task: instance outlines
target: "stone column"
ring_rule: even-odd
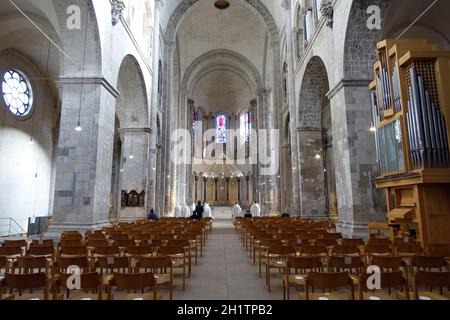
[[[288,77],[287,81],[288,93],[288,98],[290,118],[291,145],[292,163],[293,167],[297,168],[299,164],[298,153],[298,145],[296,137],[297,120],[296,101],[295,103],[296,96],[294,78],[294,64],[293,43],[291,11],[291,0],[283,0],[282,7],[284,8],[286,25],[288,26],[286,29],[288,69]],[[293,195],[291,207],[291,212],[295,215],[299,215],[301,212],[300,204],[299,173],[297,170],[292,170],[292,193]]]
[[[376,153],[373,133],[369,132],[371,114],[370,113],[370,98],[368,88],[369,81],[359,80],[343,80],[332,90],[328,94],[331,104],[333,140],[337,197],[339,217],[338,227],[340,232],[347,236],[360,237],[367,237],[367,224],[372,221],[385,221],[385,199],[382,191],[376,191],[371,181],[372,173],[376,172]]]
[[[150,136],[149,149],[150,158],[149,159],[149,176],[147,186],[147,212],[152,208],[156,209],[157,202],[156,197],[156,187],[161,188],[161,186],[156,186],[157,176],[160,173],[157,169],[157,163],[158,151],[157,147],[158,141],[157,118],[157,110],[159,106],[158,87],[159,72],[158,68],[160,56],[159,52],[160,36],[159,28],[154,28],[153,40],[152,65],[153,76],[152,81],[151,101],[150,106],[150,127],[154,130]],[[161,2],[158,0],[155,3],[154,22],[154,26],[159,26],[160,22],[160,18]]]
[[[99,228],[109,225],[109,215],[114,135],[114,114],[109,107],[115,105],[115,100],[119,94],[104,78],[83,79],[84,91],[81,107],[81,118],[80,124],[83,130],[79,132],[74,130],[77,124],[80,105],[80,92],[81,78],[64,78],[58,82],[59,91],[61,95],[61,118],[56,161],[55,188],[53,219],[53,223],[50,227],[46,236],[57,238],[63,230],[83,230]]]

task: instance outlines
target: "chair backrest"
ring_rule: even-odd
[[[357,246],[364,245],[364,242],[362,238],[345,238],[341,239],[341,245],[344,246]]]
[[[342,234],[340,233],[323,233],[322,235],[322,239],[329,239],[333,240],[342,239]]]
[[[450,290],[450,272],[438,272],[418,271],[415,275],[413,280],[414,290],[415,299],[419,299],[419,286],[432,287],[430,288],[436,287],[440,288],[440,294],[443,294],[443,288],[447,287],[447,290]]]
[[[412,258],[412,266],[417,268],[420,270],[443,269],[441,268],[446,267],[447,264],[445,259],[441,257],[416,256]]]
[[[22,251],[23,251],[21,247],[13,247],[3,246],[5,247],[0,247],[0,256],[12,257],[13,256],[18,256],[22,255]]]
[[[396,247],[396,253],[399,254],[420,254],[422,253],[422,249],[420,245],[418,244],[401,244]]]
[[[42,273],[26,274],[5,274],[5,277],[2,283],[3,288],[23,290],[28,289],[43,288],[47,287],[48,281],[47,283],[47,278],[46,274],[41,272]]]
[[[89,273],[84,273],[80,275],[81,280],[80,283],[80,289],[93,289],[95,290],[101,287],[102,283],[102,279],[99,273],[95,272],[91,272]],[[68,278],[72,275],[68,274],[60,274],[60,279],[59,277],[58,283],[59,287],[61,287],[65,289],[67,289],[67,282]]]
[[[23,271],[29,271],[35,269],[45,269],[49,267],[49,265],[48,260],[44,257],[35,257],[25,256],[23,257],[19,257],[14,263],[14,268],[18,268],[22,270]]]
[[[187,240],[170,240],[167,242],[167,246],[170,247],[178,247],[182,246],[185,247],[189,246],[189,241]]]
[[[140,257],[137,262],[137,268],[154,269],[160,269],[171,268],[172,266],[172,262],[170,258],[168,257],[161,256],[157,257]]]
[[[121,247],[124,247],[135,246],[135,240],[129,239],[124,239],[126,240],[120,239],[118,240],[114,240],[114,245]]]
[[[130,269],[130,262],[128,258],[126,257],[116,257],[110,256],[112,257],[101,257],[97,258],[95,264],[95,268],[99,268],[103,270],[107,270],[109,272],[112,270],[123,272],[128,272]]]
[[[87,255],[87,247],[85,246],[77,246],[75,247],[62,247],[59,251],[59,255],[72,255],[70,256],[77,255],[83,256]]]
[[[359,273],[363,270],[364,264],[360,257],[352,257],[350,256],[340,257],[333,256],[329,258],[328,263],[328,267],[334,269],[335,272],[341,272],[345,271],[356,270],[358,274]]]
[[[158,249],[158,253],[161,255],[170,255],[179,254],[183,254],[185,253],[185,249],[183,246],[177,247],[167,247],[163,246]]]
[[[391,253],[391,249],[389,245],[374,245],[370,244],[366,246],[365,251],[368,254],[389,254]]]
[[[337,245],[336,241],[337,240],[329,238],[331,239],[323,238],[325,239],[317,239],[314,244],[318,246],[333,246]]]
[[[109,244],[107,240],[106,239],[96,240],[91,240],[90,237],[87,241],[87,246],[94,247],[107,247]]]
[[[76,266],[85,271],[84,273],[91,268],[87,257],[58,257],[55,266],[60,272],[64,272],[71,266]]]
[[[349,286],[353,287],[353,281],[350,277],[348,272],[332,273],[320,273],[312,272],[307,276],[306,281],[307,286],[319,289],[335,289]]]
[[[93,251],[93,254],[97,255],[108,256],[119,255],[120,253],[119,247],[117,246],[97,246],[99,247],[95,247]]]
[[[121,289],[129,290],[138,289],[143,289],[156,286],[155,277],[153,273],[142,273],[134,274],[114,273],[111,283],[111,285],[117,287]]]
[[[72,239],[68,240],[64,239],[60,241],[59,246],[62,247],[77,247],[85,245],[81,239]]]
[[[403,272],[401,271],[395,271],[393,272],[382,272],[380,275],[380,283],[381,289],[385,289],[398,287],[402,287],[408,284],[406,280],[403,276]],[[373,274],[368,274],[364,272],[361,276],[361,283],[363,284],[363,288],[364,290],[368,290],[367,285],[367,279]]]
[[[20,248],[28,247],[28,244],[26,240],[5,240],[2,246],[7,247],[22,247]]]
[[[284,246],[276,245],[274,246],[269,246],[268,250],[269,254],[273,254],[277,255],[286,256],[290,254],[295,253],[295,251],[294,247],[290,246]]]
[[[120,240],[128,240],[130,239],[128,235],[129,234],[123,233],[111,233],[110,236],[111,239],[115,241]]]
[[[32,240],[30,247],[54,247],[55,245],[53,240],[51,239],[43,239],[41,240]]]
[[[404,266],[404,262],[403,258],[399,257],[381,256],[373,256],[371,262],[372,266],[373,265],[379,266],[381,270],[388,270],[397,271],[402,267]]]
[[[83,236],[78,232],[63,232],[61,236],[61,240],[82,240],[83,238]]]
[[[320,258],[318,257],[306,257],[288,256],[287,259],[287,268],[290,269],[311,270],[320,271],[318,270],[322,268],[322,263]]]
[[[126,252],[127,254],[132,256],[147,255],[151,253],[152,253],[152,247],[144,245],[140,246],[130,246],[126,248]]]
[[[355,245],[339,245],[333,247],[333,252],[332,250],[333,255],[345,255],[356,254],[360,254],[360,249]]]
[[[390,244],[390,239],[388,238],[370,238],[367,244],[369,246],[389,246]]]

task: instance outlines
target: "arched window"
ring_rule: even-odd
[[[10,112],[16,116],[25,117],[30,114],[32,108],[33,102],[33,94],[31,85],[28,79],[24,74],[19,71],[15,70],[10,70],[3,74],[2,89],[2,93],[6,106]]]
[[[197,112],[193,112],[192,117],[192,125],[193,133],[194,137],[196,134],[196,130],[197,132],[198,126],[199,116]]]
[[[228,120],[226,115],[222,113],[216,115],[215,123],[216,125],[216,133],[215,142],[218,144],[226,144],[227,142],[227,132]]]
[[[250,138],[252,129],[253,129],[253,123],[252,114],[251,112],[247,112],[245,115],[244,124],[245,122],[245,141],[248,142]]]

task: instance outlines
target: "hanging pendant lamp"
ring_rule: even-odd
[[[230,6],[230,2],[226,0],[217,0],[215,3],[215,7],[218,9],[222,10],[226,9]]]

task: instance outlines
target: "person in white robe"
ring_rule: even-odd
[[[203,217],[206,218],[212,218],[212,211],[210,206],[209,203],[206,202],[204,205],[204,212]]]
[[[182,213],[182,208],[179,203],[175,206],[174,211],[174,217],[176,218],[180,218]]]
[[[239,202],[236,202],[232,209],[232,218],[233,220],[240,216],[241,216],[241,212],[242,210],[238,203]]]
[[[251,207],[250,211],[253,217],[260,217],[261,215],[261,208],[259,204],[255,201]]]
[[[182,217],[187,218],[191,217],[191,210],[189,206],[185,202],[182,212]]]

